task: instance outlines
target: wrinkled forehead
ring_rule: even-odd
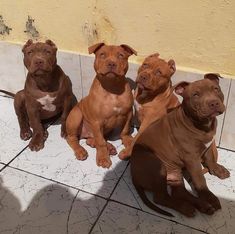
[[[150,56],[146,58],[143,62],[143,64],[147,64],[152,67],[163,67],[167,66],[167,62],[165,60],[158,58],[160,57],[154,56]]]
[[[116,54],[121,53],[127,54],[125,50],[120,46],[110,45],[105,45],[101,47],[96,53],[96,55],[98,55],[102,53],[105,53],[107,55],[112,55]]]
[[[45,43],[39,42],[36,43],[34,43],[27,47],[26,49],[27,51],[30,50],[38,51],[42,51],[46,49],[49,50],[53,48],[49,45]]]
[[[188,93],[190,93],[194,91],[206,92],[210,92],[214,87],[219,87],[219,84],[208,79],[205,79],[201,80],[195,81],[191,83],[187,86],[185,91]]]

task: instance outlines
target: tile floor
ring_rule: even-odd
[[[112,157],[112,167],[108,170],[97,167],[95,161],[95,150],[82,143],[89,153],[88,160],[80,162],[76,160],[71,149],[64,140],[60,138],[60,126],[55,123],[48,127],[49,136],[45,144],[45,148],[37,153],[29,151],[27,143],[19,139],[19,129],[13,106],[13,99],[0,95],[0,227],[0,234],[59,234],[72,233],[76,234],[97,233],[167,233],[171,234],[176,233],[182,234],[187,233],[235,234],[235,126],[234,122],[235,110],[234,104],[235,92],[235,80],[223,79],[221,85],[227,106],[227,112],[218,118],[218,129],[216,139],[219,151],[219,161],[230,170],[231,177],[223,181],[207,173],[206,177],[209,187],[220,199],[222,206],[222,210],[217,212],[212,216],[203,215],[199,213],[193,218],[186,218],[178,213],[171,210],[175,217],[171,219],[165,217],[149,209],[142,203],[133,186],[130,177],[129,165],[127,161],[120,161],[117,156]],[[75,88],[74,92],[79,98],[87,94],[92,79],[94,75],[93,68],[93,57],[76,55],[58,52],[58,62],[70,77]],[[0,43],[0,60],[4,50],[12,51],[17,50],[17,56],[12,56],[15,61],[7,60],[9,67],[0,67],[0,79],[4,89],[18,90],[26,76],[23,67],[20,46],[6,47]],[[202,75],[177,71],[173,79],[173,83],[183,80],[193,80],[202,78]],[[138,66],[136,64],[131,64],[127,76],[134,80]],[[17,81],[10,86],[6,78],[9,74],[7,70],[11,71],[10,75],[14,77],[18,76],[21,82]],[[113,143],[119,151],[123,148],[119,139]],[[15,74],[17,69],[11,69],[15,62],[19,65],[19,72]]]
[[[128,162],[119,160],[117,156],[112,157],[113,165],[109,170],[98,168],[95,163],[95,149],[85,146],[89,152],[89,158],[85,161],[77,161],[68,145],[59,135],[60,127],[57,123],[48,127],[49,137],[46,142],[44,149],[36,153],[30,151],[27,147],[28,142],[21,141],[18,135],[19,129],[13,106],[13,99],[0,96],[0,133],[1,139],[0,152],[0,234],[17,233],[27,234],[48,233],[58,234],[71,233],[197,233],[235,233],[235,159],[235,154],[232,150],[219,148],[220,162],[230,170],[231,177],[223,181],[208,174],[206,176],[209,186],[213,192],[219,196],[222,204],[222,210],[217,212],[212,216],[208,216],[197,213],[196,218],[186,218],[173,211],[175,218],[169,219],[152,211],[145,206],[137,195],[131,182]],[[120,140],[114,142],[119,152],[122,148]]]

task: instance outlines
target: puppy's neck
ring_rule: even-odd
[[[96,76],[96,78],[104,90],[105,89],[107,92],[118,95],[122,94],[125,90],[126,84],[127,82],[125,77],[120,77],[110,78],[103,76]]]
[[[207,133],[213,130],[214,130],[216,122],[216,118],[214,117],[215,118],[200,120],[195,118],[182,107],[182,110],[184,114],[187,118],[192,124],[195,128],[202,131]]]
[[[38,89],[44,92],[52,92],[58,90],[59,84],[58,79],[59,81],[59,74],[57,74],[58,72],[57,66],[56,66],[51,73],[48,73],[36,76],[37,75],[30,74],[30,75],[35,82],[36,85]]]
[[[171,84],[164,89],[160,91],[162,92],[152,92],[145,90],[140,91],[138,87],[137,86],[136,95],[136,99],[139,104],[144,104],[150,102],[154,100],[159,100],[159,101],[168,99],[173,93],[171,89]]]

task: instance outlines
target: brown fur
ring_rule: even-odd
[[[27,140],[32,137],[28,147],[33,151],[38,151],[44,147],[44,142],[48,134],[40,121],[54,117],[60,113],[61,113],[61,136],[66,137],[65,120],[72,107],[72,100],[75,98],[72,92],[72,85],[69,77],[65,75],[61,68],[56,63],[56,53],[57,49],[55,45],[52,41],[48,40],[44,43],[40,42],[35,43],[31,39],[23,46],[24,59],[24,63],[28,71],[24,89],[16,93],[14,100],[15,111],[17,115],[20,127],[20,136],[23,140]],[[49,102],[44,97],[49,97]],[[29,128],[31,127],[33,131]]]
[[[116,150],[114,146],[109,143],[105,140],[106,135],[116,128],[121,128],[121,132],[120,136],[125,147],[132,143],[132,138],[130,135],[130,123],[132,116],[132,112],[133,98],[130,87],[125,77],[125,75],[128,69],[128,57],[131,55],[136,53],[133,49],[126,45],[114,46],[108,46],[103,43],[100,43],[93,46],[89,47],[89,53],[95,53],[95,58],[94,67],[96,72],[96,76],[93,82],[88,95],[77,104],[70,113],[66,122],[67,132],[68,132],[67,141],[68,143],[74,151],[78,160],[85,160],[88,156],[87,152],[79,143],[79,139],[86,138],[89,145],[97,149],[96,161],[98,165],[108,169],[111,165],[110,155],[116,154]]]
[[[219,200],[208,188],[201,167],[201,163],[205,164],[211,174],[215,175],[222,179],[229,177],[229,171],[222,166],[218,164],[213,156],[213,148],[211,144],[207,149],[206,143],[212,143],[216,132],[216,116],[224,112],[223,95],[218,84],[218,78],[215,74],[209,77],[206,76],[204,80],[196,81],[190,84],[187,82],[182,82],[175,86],[175,92],[183,97],[183,101],[181,105],[176,108],[159,120],[154,122],[147,128],[144,131],[136,141],[131,158],[131,171],[133,182],[138,191],[150,190],[154,192],[154,201],[159,204],[163,205],[176,210],[187,216],[192,217],[196,208],[201,212],[208,214],[213,214],[216,210],[221,208]],[[191,195],[184,187],[182,172],[185,168],[190,176],[198,197]],[[167,183],[171,186],[172,193],[169,197],[166,187]],[[154,165],[158,165],[159,169],[157,171]]]

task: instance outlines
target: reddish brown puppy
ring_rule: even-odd
[[[74,97],[72,90],[72,85],[69,77],[65,75],[61,68],[57,65],[56,58],[56,53],[57,49],[55,44],[51,40],[47,40],[45,43],[39,42],[35,43],[30,39],[24,46],[22,50],[24,54],[24,63],[28,71],[24,89],[15,94],[14,102],[15,111],[17,115],[20,127],[20,136],[23,140],[27,140],[32,137],[28,147],[33,151],[38,151],[44,147],[44,142],[47,137],[48,133],[43,127],[41,121],[55,116],[61,113],[61,136],[64,137],[66,136],[65,120],[69,112],[72,108],[72,101]]]
[[[160,209],[147,199],[143,190],[149,190],[154,192],[154,201],[159,204],[172,208],[187,216],[194,216],[195,208],[204,213],[209,214],[213,214],[216,210],[221,208],[219,200],[208,188],[201,167],[202,162],[205,164],[211,174],[215,175],[222,179],[229,177],[229,171],[222,166],[218,164],[213,156],[213,149],[212,145],[216,131],[216,116],[222,114],[225,109],[223,102],[224,98],[219,85],[219,77],[215,74],[207,74],[204,79],[192,83],[182,82],[175,86],[175,92],[183,97],[182,105],[176,108],[159,120],[147,127],[137,140],[131,157],[131,171],[133,182],[136,188],[146,205],[156,210]],[[198,196],[194,196],[185,189],[182,173],[182,169],[186,169],[190,176]],[[171,187],[171,197],[167,191],[167,182]]]
[[[66,124],[68,134],[67,139],[68,143],[74,151],[78,160],[85,160],[88,156],[87,152],[79,143],[79,139],[83,138],[87,139],[87,144],[97,149],[97,153],[96,157],[97,165],[108,169],[111,165],[110,155],[116,154],[116,150],[114,146],[107,142],[105,138],[110,132],[116,128],[120,128],[121,130],[120,136],[125,147],[131,144],[132,138],[130,135],[130,123],[132,116],[132,112],[133,98],[130,87],[125,77],[125,75],[128,69],[128,57],[137,52],[127,45],[114,46],[110,46],[100,43],[93,46],[89,47],[89,53],[95,53],[95,60],[94,67],[96,72],[96,76],[90,89],[88,96],[82,99],[73,109],[70,113],[67,119]]]
[[[140,126],[137,134],[135,137],[133,142],[137,139],[140,134],[154,121],[159,119],[167,113],[167,110],[174,108],[180,104],[177,97],[173,93],[171,78],[175,71],[175,63],[172,59],[167,62],[159,57],[158,52],[147,57],[139,68],[138,73],[137,80],[136,78],[137,87],[134,94],[134,101],[135,109]],[[127,148],[121,151],[119,155],[120,158],[123,159],[130,157],[133,145],[133,144]]]

